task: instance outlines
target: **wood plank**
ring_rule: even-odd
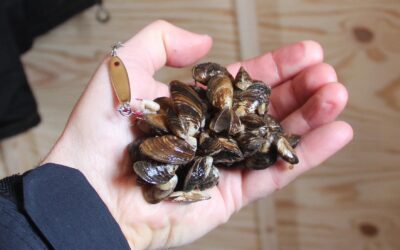
[[[400,138],[397,125],[400,121],[398,99],[400,86],[398,66],[400,62],[400,46],[398,42],[400,35],[400,6],[397,1],[360,0],[350,1],[301,0],[266,1],[259,0],[258,11],[261,48],[266,51],[301,39],[313,39],[319,41],[324,48],[326,61],[337,68],[340,81],[344,82],[350,93],[349,105],[341,118],[350,122],[355,130],[355,140],[342,152],[324,164],[324,167],[313,170],[279,193],[276,198],[277,203],[278,237],[280,249],[399,249],[400,240],[397,236],[400,232],[400,197],[394,191],[400,189],[400,182],[396,181],[400,175],[398,142]]]
[[[247,1],[235,0],[236,13],[237,19],[238,33],[240,40],[240,50],[241,60],[246,59],[260,55],[260,48],[258,32],[258,19],[256,14],[256,0],[251,0]]]

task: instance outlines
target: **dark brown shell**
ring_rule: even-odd
[[[169,132],[168,126],[168,122],[167,117],[165,114],[145,114],[143,117],[143,121],[147,123],[154,131],[155,133],[160,134],[165,134]]]
[[[283,128],[282,127],[276,119],[272,116],[268,114],[267,113],[264,117],[264,119],[269,131],[275,133],[281,133],[283,132]]]
[[[130,158],[133,162],[138,161],[143,157],[140,154],[140,152],[139,147],[142,142],[142,140],[140,140],[136,139],[136,140],[129,144],[128,147],[128,153],[130,157]]]
[[[155,204],[167,198],[172,193],[176,186],[178,182],[178,178],[175,174],[167,183],[158,185],[149,185],[145,186],[143,191],[143,195],[145,199],[148,203]]]
[[[180,191],[171,193],[169,197],[170,200],[175,202],[190,203],[206,200],[210,199],[211,197],[203,192],[201,191],[195,190],[193,190],[188,192]]]
[[[187,108],[195,109],[194,110],[199,116],[203,116],[204,106],[203,102],[200,98],[194,89],[190,86],[186,84],[179,81],[172,81],[170,84],[171,97],[173,101],[173,104],[176,108],[177,112],[181,115],[181,112],[185,112]],[[182,108],[180,107],[183,106]]]
[[[206,136],[205,137],[206,133],[203,133],[200,135],[199,144],[200,142],[199,147],[201,154],[206,156],[207,155],[212,156],[219,153],[223,148],[218,138],[214,137]]]
[[[220,133],[229,128],[230,124],[231,117],[229,108],[226,108],[222,110],[215,115],[214,116],[210,123],[209,128],[213,131],[217,133]]]
[[[270,151],[276,141],[278,135],[275,133],[267,133],[267,134],[264,138],[263,144],[259,150],[262,153],[266,153]]]
[[[198,137],[199,145],[202,145],[206,140],[210,139],[210,136],[208,132],[203,131],[203,132],[200,133]]]
[[[241,92],[237,92],[234,97],[234,103],[233,108],[238,116],[240,117],[251,113],[255,113],[258,107],[263,103],[268,103],[271,90],[267,85],[259,83],[254,83],[245,90]]]
[[[192,147],[189,143],[184,140],[172,135],[164,135],[166,136],[155,137],[146,139],[141,143],[139,148],[141,153],[151,159],[161,162],[169,164],[177,164],[175,165],[185,164],[189,162],[193,159],[196,149]]]
[[[235,100],[233,107],[233,109],[237,115],[238,116],[240,117],[245,115],[248,114],[253,113],[258,109],[256,108],[260,105],[259,101],[255,100],[244,99],[240,97],[236,97]]]
[[[229,128],[228,133],[229,131],[229,135],[236,135],[238,133],[243,131],[244,129],[244,127],[243,127],[240,119],[232,109],[230,110],[231,114],[231,119]]]
[[[175,174],[176,169],[177,171],[178,165],[167,164],[163,164],[155,161],[138,161],[133,164],[133,166],[134,172],[142,179],[148,183],[151,184],[164,184],[168,182]]]
[[[292,147],[293,148],[297,147],[297,146],[299,143],[301,139],[301,136],[296,134],[288,134],[284,133],[283,135]]]
[[[188,125],[186,125],[187,131],[187,135],[192,136],[196,134],[201,126],[204,119],[204,112],[205,108],[203,102],[197,94],[192,88],[192,87],[184,83],[177,81],[172,81],[170,84],[170,88],[171,96],[173,103],[174,109],[178,116],[180,120]]]
[[[194,66],[192,69],[192,73],[193,79],[197,82],[199,82],[207,85],[208,81],[213,77],[219,75],[223,75],[227,76],[231,79],[234,79],[233,78],[226,68],[216,63],[206,62],[207,63],[202,63]]]
[[[283,159],[291,164],[296,164],[300,161],[299,160],[295,152],[295,151],[285,137],[281,136],[275,142],[278,153],[282,158]]]
[[[158,103],[160,105],[160,109],[158,110],[158,114],[167,114],[168,110],[172,107],[172,102],[171,98],[167,97],[159,97],[155,99],[154,98],[154,102]]]
[[[189,191],[194,189],[195,188],[207,178],[211,170],[213,161],[213,158],[209,156],[205,156],[207,157],[197,157],[191,165],[191,166],[186,176],[184,183],[183,190],[185,191]]]
[[[231,139],[222,138],[218,138],[219,143],[222,147],[222,150],[217,153],[218,154],[213,155],[214,161],[214,163],[224,163],[229,164],[234,163],[234,162],[243,160],[243,155],[239,147],[235,141]]]
[[[273,165],[277,160],[278,153],[277,152],[276,147],[272,147],[267,153],[264,153],[258,152],[250,157],[246,158],[244,162],[246,168],[254,169],[258,170],[267,168]]]
[[[264,82],[256,80],[254,80],[252,85],[247,88],[246,91],[249,91],[254,94],[255,92],[258,97],[260,102],[269,104],[270,97],[271,93],[271,87],[264,83]]]
[[[209,174],[205,180],[198,185],[198,188],[201,190],[203,190],[211,188],[217,185],[219,181],[220,174],[218,168],[214,166],[212,166],[212,168]]]
[[[258,115],[254,114],[248,114],[240,118],[246,132],[249,132],[256,136],[260,137],[264,137],[267,133],[269,131],[267,126],[263,118]]]
[[[248,132],[244,133],[242,133],[236,139],[244,157],[248,157],[254,154],[261,149],[262,146],[265,140],[264,138],[260,137]]]
[[[217,133],[220,133],[227,130],[230,135],[234,135],[238,133],[243,130],[240,119],[239,118],[233,110],[226,108],[225,108],[219,112],[215,115],[214,116],[210,123],[209,128],[213,131]]]
[[[188,123],[181,119],[180,118],[177,113],[176,113],[174,108],[170,108],[167,112],[168,125],[171,132],[175,135],[181,138],[181,139],[185,139],[187,137],[188,133],[188,127],[187,129]]]
[[[246,90],[249,86],[253,84],[253,81],[248,73],[244,68],[245,67],[241,66],[235,78],[234,82],[234,86],[241,90]]]
[[[225,108],[231,108],[233,103],[233,88],[231,80],[229,77],[223,75],[221,76],[216,76],[210,79],[208,86],[207,94],[209,102],[215,107],[221,110]]]
[[[252,130],[257,129],[263,126],[266,126],[266,124],[263,118],[256,114],[250,114],[247,114],[239,118],[245,127],[246,130]]]

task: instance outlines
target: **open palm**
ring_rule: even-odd
[[[250,60],[233,64],[227,67],[234,75],[242,64],[253,78],[264,81],[273,87],[270,108],[271,114],[280,120],[286,131],[302,135],[303,139],[296,150],[301,162],[291,171],[282,161],[265,170],[253,171],[222,171],[219,186],[207,191],[213,199],[188,205],[164,202],[154,205],[148,204],[143,198],[141,190],[136,184],[127,151],[127,145],[135,139],[135,133],[132,120],[120,116],[116,110],[117,102],[110,83],[107,68],[107,60],[101,64],[76,106],[62,135],[44,161],[61,164],[79,169],[86,177],[105,203],[120,226],[131,247],[135,249],[172,247],[191,242],[228,220],[231,215],[247,204],[284,186],[301,174],[318,165],[346,145],[352,139],[352,128],[344,122],[334,121],[343,109],[347,101],[347,92],[344,86],[337,82],[336,74],[332,67],[323,63],[323,53],[321,47],[315,42],[306,41],[293,44]],[[129,75],[133,97],[150,99],[168,95],[168,86],[154,80],[153,73],[165,65],[175,67],[189,66],[204,56],[210,48],[212,42],[209,36],[193,34],[163,21],[156,21],[145,28],[118,50],[119,57],[123,60]]]

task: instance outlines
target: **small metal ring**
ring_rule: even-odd
[[[130,105],[130,103],[126,102],[124,103],[117,108],[119,109],[117,109],[120,114],[125,117],[129,117],[133,113],[132,109]]]

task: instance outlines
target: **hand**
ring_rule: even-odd
[[[283,187],[303,173],[317,166],[346,145],[352,138],[352,129],[346,122],[334,121],[344,108],[347,101],[347,92],[344,86],[338,82],[335,70],[329,65],[322,63],[323,57],[322,49],[316,42],[304,41],[284,47],[275,51],[250,60],[232,64],[228,68],[234,75],[243,64],[253,78],[262,80],[273,87],[271,99],[271,114],[278,118],[288,132],[300,134],[303,138],[296,150],[301,162],[291,171],[281,162],[270,168],[258,171],[222,171],[219,186],[207,191],[212,196],[210,200],[187,205],[164,202],[154,205],[148,204],[143,198],[141,188],[136,185],[135,178],[127,152],[127,145],[135,139],[130,120],[121,116],[116,110],[117,103],[109,79],[106,59],[100,66],[74,109],[63,133],[43,163],[51,162],[73,167],[81,171],[101,197],[120,226],[132,249],[173,247],[188,243],[200,237],[219,225],[227,221],[233,213],[246,205]],[[155,80],[153,76],[156,71],[165,65],[172,67],[182,67],[191,65],[204,56],[211,47],[212,42],[210,37],[187,32],[163,21],[158,21],[147,26],[117,51],[127,68],[131,83],[132,97],[151,99],[169,94],[166,85]]]

